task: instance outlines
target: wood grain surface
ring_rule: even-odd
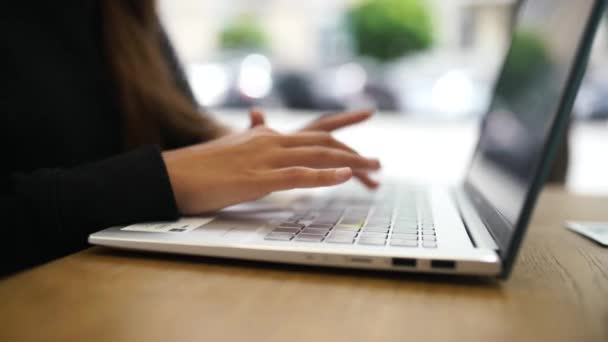
[[[211,259],[121,252],[103,248],[92,248],[0,281],[0,341],[381,341],[608,341],[608,250],[561,227],[563,221],[581,219],[608,220],[608,199],[573,196],[558,188],[549,188],[543,194],[512,278],[505,282],[474,278],[392,274],[371,272],[336,270]]]

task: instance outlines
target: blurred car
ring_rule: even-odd
[[[258,53],[242,53],[221,56],[220,62],[210,63],[191,63],[187,69],[188,77],[197,100],[205,107],[247,108],[255,105],[271,107],[284,107],[296,110],[340,111],[349,108],[375,108],[386,111],[398,111],[398,102],[394,92],[381,82],[372,79],[369,72],[360,64],[353,62],[326,67],[316,71],[306,71],[276,68],[268,57]]]
[[[206,107],[232,107],[245,108],[254,105],[270,104],[278,102],[274,88],[274,72],[269,58],[261,54],[255,53],[235,54],[224,55],[218,58],[219,62],[203,63],[191,63],[187,68],[188,78],[194,93],[200,104]]]
[[[455,119],[482,115],[486,111],[491,98],[492,87],[498,68],[499,57],[493,56],[486,56],[483,63],[473,59],[469,56],[443,52],[428,52],[403,58],[388,66],[385,72],[385,82],[396,96],[401,111],[414,115],[442,119]]]

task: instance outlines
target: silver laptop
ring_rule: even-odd
[[[338,187],[329,192],[275,197],[222,210],[214,217],[189,217],[173,222],[145,223],[107,229],[91,235],[88,240],[93,244],[119,248],[284,263],[408,272],[443,273],[508,277],[525,233],[532,211],[568,121],[573,102],[579,87],[595,32],[604,9],[605,0],[532,0],[524,2],[519,11],[510,48],[495,88],[493,100],[483,122],[478,144],[464,182],[456,188],[445,188],[441,186],[397,183],[386,185],[377,192],[369,192],[352,187]]]

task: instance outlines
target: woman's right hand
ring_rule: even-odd
[[[232,134],[210,142],[165,152],[163,156],[179,210],[184,215],[192,215],[215,211],[231,205],[261,198],[273,192],[287,189],[320,187],[336,185],[348,181],[354,172],[367,172],[380,169],[379,160],[362,157],[325,132],[303,132],[292,134],[280,134],[264,126],[259,126],[242,133]]]

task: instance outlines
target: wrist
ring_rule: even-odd
[[[180,168],[178,165],[177,150],[167,151],[161,153],[166,168],[169,181],[177,208],[180,214],[187,214],[188,202],[187,186],[185,184],[184,175],[180,172]]]

